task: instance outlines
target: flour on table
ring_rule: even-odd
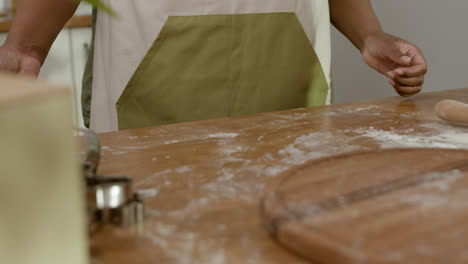
[[[376,142],[380,148],[411,147],[468,148],[468,131],[438,124],[418,124],[416,128],[406,129],[381,130],[371,126],[331,131],[304,133],[297,136],[297,129],[285,134],[284,140],[289,143],[282,147],[268,149],[260,156],[250,154],[262,151],[263,144],[268,138],[268,132],[256,136],[253,141],[261,143],[250,145],[245,143],[241,137],[250,127],[239,133],[212,130],[203,135],[191,135],[181,140],[168,140],[164,144],[190,142],[216,144],[217,159],[203,166],[218,177],[198,178],[204,175],[190,175],[186,179],[184,175],[197,170],[192,166],[187,166],[155,172],[136,184],[136,186],[154,186],[155,179],[161,183],[160,190],[146,189],[147,195],[162,195],[166,183],[175,186],[182,184],[188,186],[187,191],[193,195],[179,207],[163,213],[156,211],[148,212],[164,219],[153,226],[145,226],[145,236],[162,249],[177,263],[192,263],[199,256],[198,262],[210,264],[223,264],[229,261],[223,249],[223,233],[226,226],[221,220],[213,228],[222,235],[212,239],[199,240],[199,234],[182,230],[182,226],[176,223],[180,221],[196,223],[201,220],[200,210],[223,202],[232,201],[257,206],[269,177],[275,177],[294,167],[310,161],[359,150],[367,150],[357,142],[363,138],[368,138]],[[451,204],[444,196],[453,189],[461,172],[455,170],[446,172],[449,177],[423,185],[427,192],[401,198],[398,202],[417,205],[425,208],[442,204],[447,204],[453,208],[462,206],[458,204]],[[265,125],[267,131],[287,130],[291,127],[312,124],[315,114],[311,112],[288,115],[267,114],[279,119]],[[349,108],[336,111],[342,114],[378,114],[382,107],[372,106]],[[241,236],[241,245],[245,246],[247,253],[250,242],[249,237]],[[322,209],[316,206],[308,208],[310,215]],[[348,202],[344,198],[338,202],[344,207]],[[252,256],[261,257],[258,252],[251,252]],[[393,259],[401,258],[400,255],[387,256]],[[359,211],[355,211],[352,216],[359,217]],[[251,177],[261,179],[258,181],[250,181]],[[172,158],[175,162],[177,157],[173,154]],[[172,245],[167,245],[169,237]],[[291,120],[300,121],[292,124]],[[182,183],[181,178],[188,180]]]
[[[172,169],[167,169],[162,171],[154,173],[151,175],[145,178],[144,180],[138,181],[133,185],[137,187],[139,186],[143,186],[147,184],[149,184],[154,181],[153,180],[169,174],[172,173]]]
[[[423,186],[427,188],[436,189],[440,192],[447,192],[451,191],[453,186],[456,181],[464,177],[464,174],[459,170],[458,171],[457,169],[446,172],[431,173],[430,177],[441,179],[431,182],[425,183]]]
[[[161,216],[161,212],[158,210],[157,210],[150,208],[144,208],[146,209],[144,211],[145,215],[157,217]]]
[[[143,198],[152,198],[157,196],[159,192],[158,188],[152,188],[148,189],[143,189],[137,190],[137,193],[143,196]]]
[[[281,157],[280,161],[290,167],[293,165],[301,165],[308,161],[320,158],[326,157],[359,149],[359,146],[351,144],[351,140],[343,136],[338,136],[330,132],[318,132],[298,137],[293,144],[291,144],[280,150],[278,153]]]
[[[112,151],[112,148],[108,146],[101,146],[101,151]]]
[[[289,166],[282,165],[284,166],[278,165],[270,166],[265,169],[265,171],[264,171],[267,176],[273,177],[279,175],[284,172],[288,169],[289,169]]]
[[[167,216],[178,219],[196,218],[200,208],[201,209],[213,201],[219,201],[220,197],[214,197],[213,195],[209,195],[206,197],[195,199],[191,199],[185,207],[178,210],[174,210],[167,213]]]
[[[460,201],[451,201],[449,196],[446,194],[453,192],[453,188],[458,180],[463,178],[464,174],[459,170],[456,169],[445,172],[436,172],[428,174],[427,177],[435,180],[423,184],[422,186],[424,189],[415,194],[410,194],[412,195],[402,197],[400,201],[420,206],[423,208],[427,208],[444,206],[448,206],[453,209],[457,209],[460,205]]]
[[[312,113],[296,113],[286,114],[270,113],[266,113],[266,115],[274,117],[278,119],[284,119],[282,120],[293,121],[306,120],[310,119],[313,115]],[[278,121],[280,120],[276,120]]]
[[[230,168],[223,168],[217,173],[218,177],[217,181],[220,182],[225,182],[230,181],[234,178],[235,174],[235,173],[234,169]]]
[[[162,222],[157,222],[155,225],[154,230],[159,234],[163,236],[169,236],[173,234],[176,229],[176,226],[173,226],[161,223]]]
[[[377,105],[368,105],[370,106],[356,107],[346,107],[329,111],[323,114],[323,115],[328,116],[335,116],[344,114],[348,114],[352,115],[354,114],[377,115],[381,115],[382,107],[381,107]]]
[[[362,107],[358,107],[347,111],[350,111],[352,113],[366,111],[372,110],[376,110],[381,109],[381,107],[377,105],[370,105],[368,106]]]
[[[192,169],[190,166],[183,166],[175,169],[176,173],[181,174],[187,173],[193,170]]]
[[[218,139],[231,138],[235,138],[239,136],[241,134],[235,133],[214,133],[216,134],[211,134],[206,137],[209,138],[214,138]]]
[[[193,263],[193,256],[196,252],[196,245],[195,243],[197,236],[195,233],[187,232],[176,232],[178,231],[176,226],[169,225],[158,222],[155,226],[145,231],[144,236],[150,240],[154,244],[159,246],[163,249],[165,254],[174,259],[177,263],[184,264],[188,264]],[[168,245],[168,237],[171,237],[172,244]]]
[[[235,153],[242,152],[248,149],[247,147],[243,146],[230,146],[228,147],[224,147],[222,148],[222,152],[226,155],[231,155]]]
[[[437,148],[460,149],[468,149],[468,130],[454,129],[454,128],[437,125],[421,125],[420,127],[431,129],[433,131],[416,134],[414,134],[414,129],[399,130],[393,131],[380,130],[373,127],[364,127],[346,131],[353,132],[362,136],[363,137],[367,137],[379,142],[382,148],[397,148],[401,147],[406,148]]]
[[[183,140],[172,140],[164,142],[164,145],[167,145],[179,143],[183,142]]]
[[[417,206],[421,206],[423,208],[439,207],[444,205],[448,202],[448,198],[444,195],[436,194],[412,194],[401,199],[401,202],[404,202],[412,204]]]
[[[128,151],[116,151],[111,153],[113,154],[111,155],[124,155],[128,153]]]
[[[126,150],[137,150],[148,149],[152,147],[150,146],[126,146],[122,147],[118,147],[121,149]]]

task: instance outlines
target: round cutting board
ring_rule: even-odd
[[[284,246],[316,263],[364,264],[399,263],[425,264],[446,263],[457,264],[468,263],[468,151],[462,150],[432,149],[393,149],[374,152],[357,153],[329,158],[312,162],[287,172],[270,185],[266,192],[262,205],[262,212],[265,224],[272,235]]]

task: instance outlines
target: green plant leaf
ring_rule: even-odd
[[[74,1],[81,2],[85,2],[92,5],[94,7],[112,16],[117,16],[117,14],[112,8],[105,4],[100,0],[76,0]]]

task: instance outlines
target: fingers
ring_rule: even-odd
[[[394,47],[388,48],[385,50],[383,52],[386,57],[396,64],[399,65],[409,66],[412,62],[412,58],[409,56],[408,56],[401,52],[401,50],[396,46]]]
[[[396,88],[398,91],[398,92],[400,95],[405,97],[414,95],[422,91],[422,86],[410,87],[403,86],[397,85]]]
[[[400,77],[411,78],[419,78],[424,76],[427,72],[427,63],[420,49],[415,45],[406,41],[400,39],[398,42],[398,45],[401,51],[405,53],[405,54],[413,59],[410,65],[401,65],[397,67],[394,71],[395,75]]]
[[[422,64],[420,65],[416,65],[409,67],[402,67],[398,68],[394,71],[396,75],[403,77],[415,77],[424,76],[427,72],[427,66],[426,64]]]
[[[402,96],[410,96],[420,92],[424,83],[424,76],[427,72],[427,64],[421,51],[416,45],[385,33],[380,33],[373,36],[367,40],[365,49],[362,54],[365,61],[371,67],[379,72],[384,74],[389,78],[389,82],[394,88],[396,92]]]
[[[387,34],[379,34],[367,41],[366,49],[363,53],[364,59],[369,66],[386,75],[389,79],[388,81],[399,95],[406,97],[420,92],[424,83],[424,76],[427,72],[427,64],[421,51],[417,46],[406,41]]]
[[[422,52],[419,47],[407,41],[400,39],[399,38],[398,45],[399,47],[403,53],[404,53],[413,59],[412,63],[415,65],[419,65],[426,64],[426,61]]]
[[[418,86],[407,86],[396,82],[395,80],[389,79],[389,84],[392,85],[395,90],[400,96],[407,97],[411,96],[418,93],[422,90],[422,84]]]
[[[379,42],[376,42],[377,47],[375,47],[375,54],[382,59],[390,61],[397,65],[407,66],[411,65],[412,61],[412,57],[401,49],[399,45],[398,40],[396,37],[386,34],[381,36]]]
[[[424,82],[424,75],[419,75],[415,77],[406,77],[402,72],[398,72],[398,74],[394,74],[397,72],[389,72],[386,74],[389,79],[394,81],[394,82],[404,86],[422,86]]]
[[[427,72],[427,66],[424,62],[423,64],[411,66],[412,67],[401,67],[387,73],[387,77],[390,79],[389,82],[394,88],[397,93],[401,96],[406,97],[413,95],[420,92],[424,83],[424,76]]]
[[[421,86],[424,84],[424,77],[422,76],[418,76],[420,77],[412,77],[408,78],[400,77],[396,77],[395,81],[399,84],[399,85],[412,87]]]

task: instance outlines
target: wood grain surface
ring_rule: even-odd
[[[348,154],[312,162],[289,171],[279,178],[266,192],[262,210],[266,224],[271,233],[285,246],[312,260],[325,264],[368,263],[378,264],[383,263],[450,263],[457,264],[468,263],[468,223],[468,150],[429,149],[394,149]]]
[[[392,148],[441,148],[468,149],[467,127],[456,126],[438,119],[434,111],[435,104],[443,99],[468,100],[468,88],[443,92],[422,94],[409,98],[394,97],[386,99],[221,119],[101,134],[103,153],[100,173],[127,175],[135,178],[135,188],[145,193],[146,219],[144,226],[131,229],[105,229],[92,238],[91,250],[93,261],[97,264],[144,263],[202,263],[206,264],[243,263],[280,263],[297,264],[311,262],[285,249],[269,236],[262,223],[260,211],[260,202],[266,186],[288,170],[315,160],[357,151],[375,151]]]

